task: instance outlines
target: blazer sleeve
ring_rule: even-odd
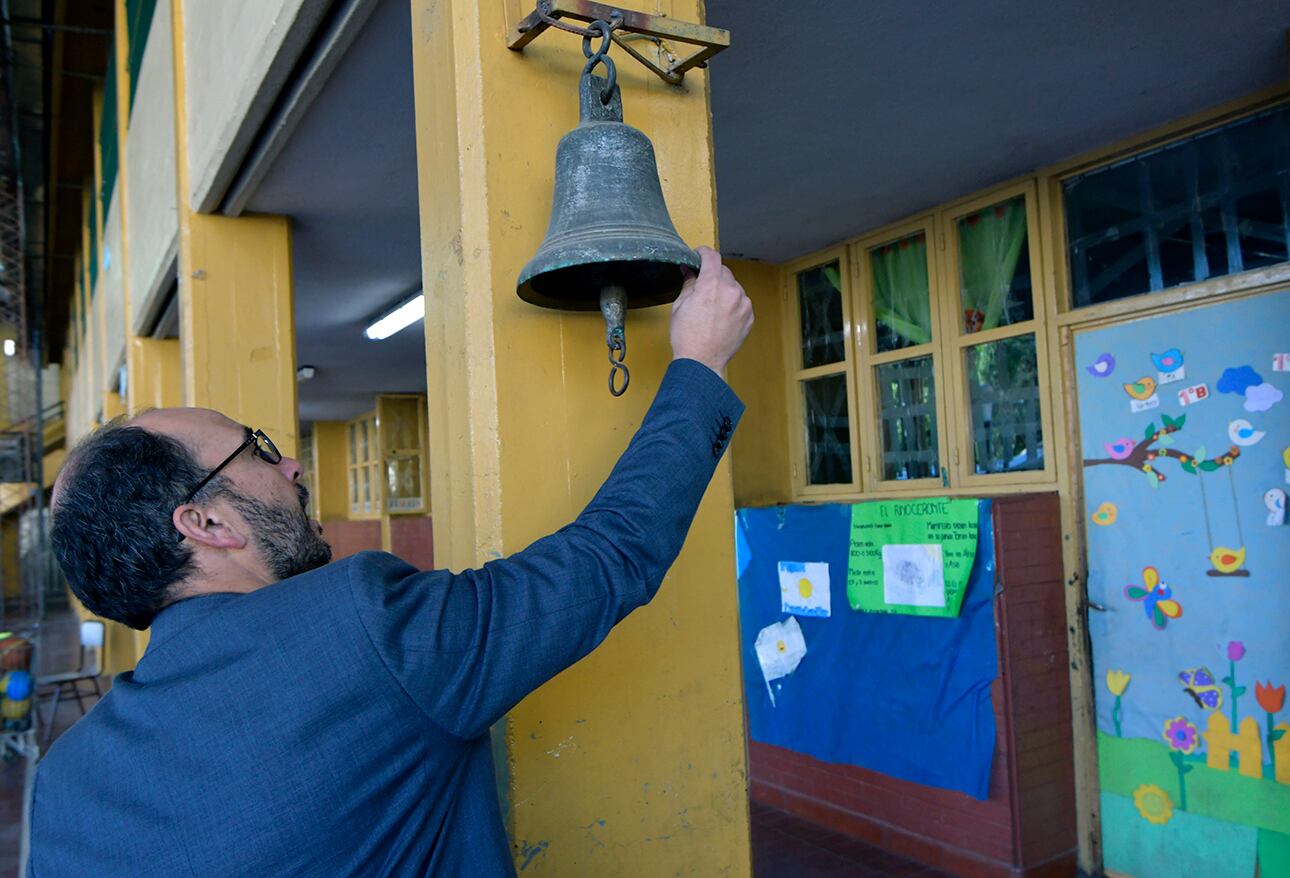
[[[366,552],[350,560],[349,580],[359,619],[388,670],[411,699],[441,728],[461,738],[477,737],[531,691],[593,650],[620,620],[653,597],[680,550],[709,481],[743,410],[743,405],[717,373],[694,360],[673,361],[643,422],[602,488],[574,522],[512,556],[455,574],[445,571],[420,572],[391,555]]]

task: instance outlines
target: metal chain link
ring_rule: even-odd
[[[611,365],[611,370],[608,381],[611,394],[616,397],[621,396],[628,388],[630,381],[630,373],[624,362],[626,351],[625,333],[622,327],[616,327],[611,331],[607,340],[608,348],[608,358]],[[616,386],[616,379],[621,372],[622,380],[621,388]]]

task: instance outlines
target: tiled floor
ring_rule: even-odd
[[[858,840],[804,820],[786,812],[753,802],[751,806],[751,826],[754,878],[889,878],[952,878],[948,874],[899,857]]]

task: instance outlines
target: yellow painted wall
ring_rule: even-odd
[[[313,449],[315,472],[315,491],[313,501],[314,516],[321,521],[348,519],[349,512],[347,480],[348,476],[346,434],[346,424],[342,422],[328,422],[320,421],[313,424]]]
[[[178,406],[183,404],[183,376],[180,361],[180,347],[178,339],[155,339],[135,337],[130,340],[128,359],[130,373],[128,384],[128,409],[133,415],[146,409]]]
[[[753,303],[755,318],[753,329],[739,354],[728,367],[728,381],[748,407],[730,446],[736,506],[762,506],[791,502],[792,494],[788,440],[788,418],[783,369],[784,358],[780,276],[778,266],[741,260],[729,260],[728,264]]]
[[[516,275],[541,242],[549,216],[556,142],[577,123],[577,79],[584,61],[578,39],[552,30],[519,55],[505,47],[506,11],[529,10],[528,3],[412,0],[414,64],[426,317],[432,507],[437,565],[460,569],[518,550],[571,520],[594,494],[639,423],[670,359],[667,308],[631,312],[627,322],[632,387],[621,400],[608,396],[603,323],[598,314],[551,312],[523,303],[513,294]],[[723,461],[707,493],[687,543],[654,602],[626,619],[597,651],[524,700],[495,732],[506,815],[517,861],[528,875],[750,875],[746,763],[733,553],[733,497],[729,465]],[[716,239],[707,73],[687,73],[684,88],[667,87],[620,53],[619,77],[628,121],[652,137],[671,214],[682,236],[695,245]],[[692,0],[663,1],[658,9],[683,20],[702,21],[702,4]]]

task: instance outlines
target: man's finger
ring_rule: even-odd
[[[718,252],[706,246],[701,246],[696,250],[701,260],[701,265],[699,273],[700,279],[707,277],[714,277],[718,275],[722,267],[721,258]]]

